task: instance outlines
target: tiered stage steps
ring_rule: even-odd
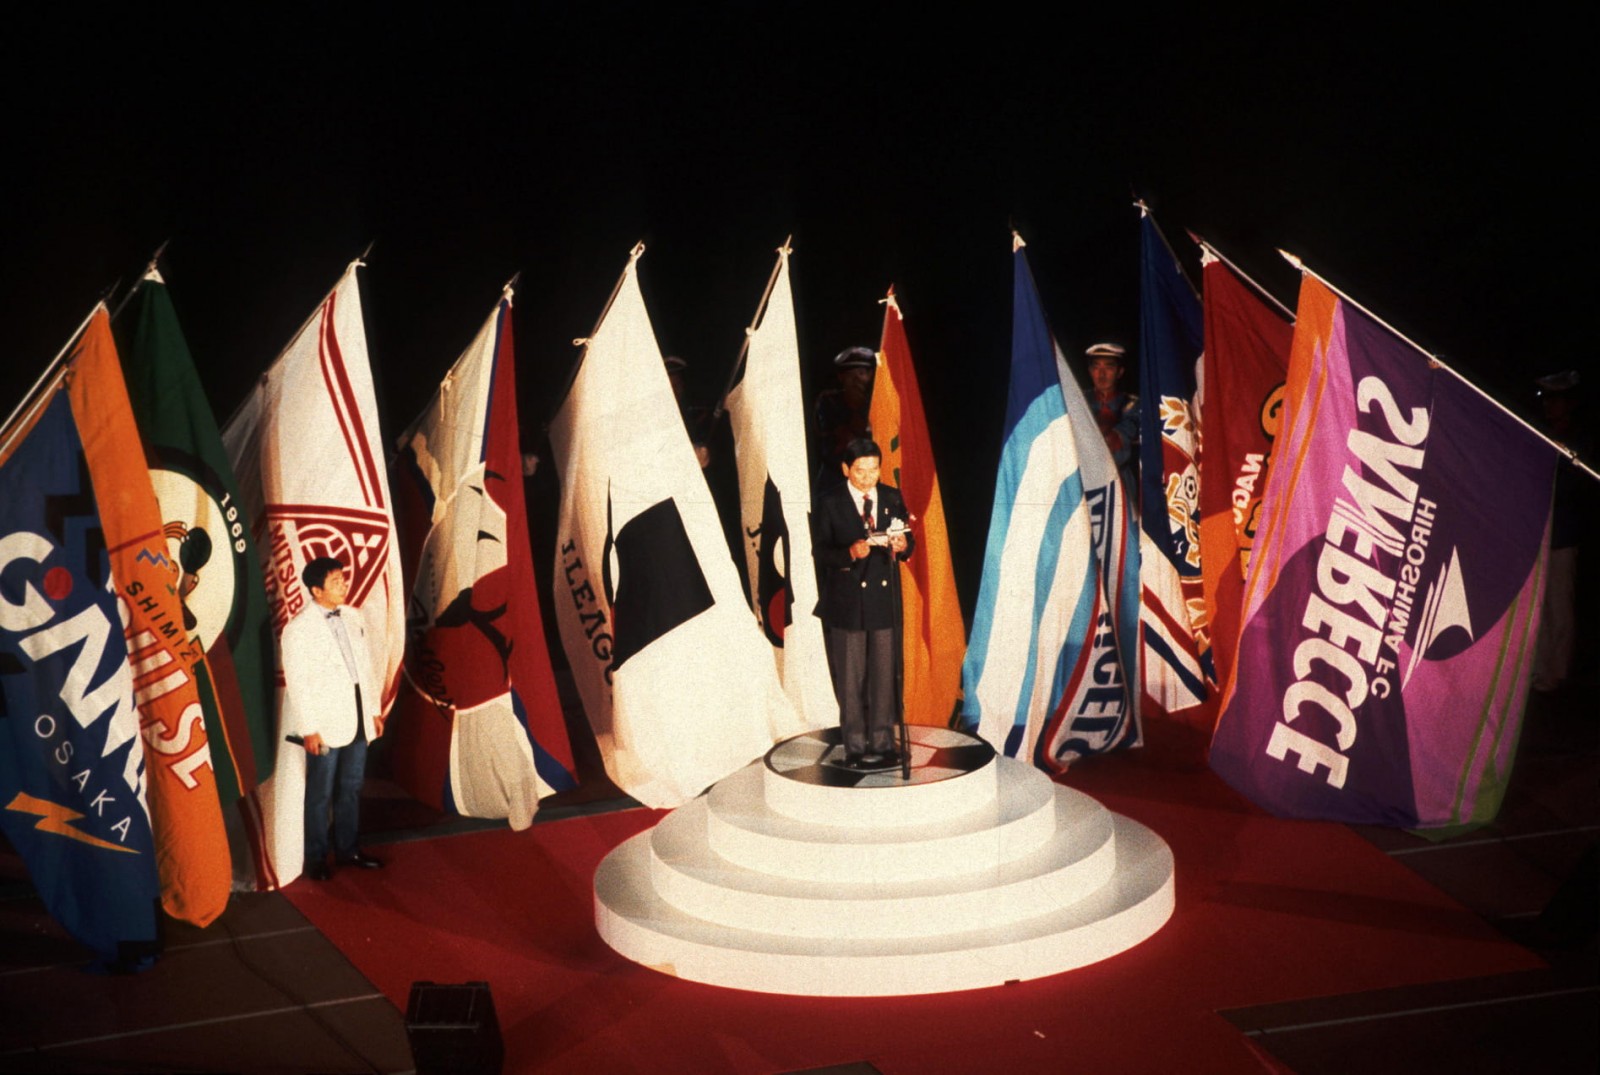
[[[595,872],[595,920],[602,939],[628,959],[683,978],[745,990],[819,996],[903,995],[979,988],[1054,974],[1101,960],[1144,941],[1165,923],[1173,908],[1173,858],[1156,834],[1017,760],[997,756],[984,741],[947,729],[912,726],[912,778],[903,781],[899,768],[865,775],[842,767],[837,728],[790,739],[611,852]]]

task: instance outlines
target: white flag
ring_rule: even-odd
[[[1097,622],[1094,633],[1096,681],[1101,687],[1113,682],[1122,689],[1124,701],[1121,707],[1108,703],[1095,706],[1107,731],[1103,736],[1092,733],[1081,739],[1074,734],[1068,752],[1092,753],[1143,745],[1141,695],[1137,671],[1140,606],[1141,548],[1137,521],[1133,515],[1130,486],[1118,469],[1084,393],[1059,346],[1052,338],[1056,367],[1075,441],[1084,498],[1090,509],[1091,544],[1099,570],[1102,604],[1110,631],[1103,631]]]
[[[805,730],[777,680],[774,663],[744,597],[712,500],[682,422],[637,282],[635,253],[549,432],[563,483],[555,566],[555,600],[562,640],[609,775],[627,794],[652,807],[675,807],[766,751],[774,741]]]
[[[806,727],[821,728],[838,723],[838,708],[828,669],[821,620],[814,613],[819,596],[809,533],[809,481],[805,435],[805,409],[800,384],[799,357],[786,247],[779,252],[779,263],[760,326],[751,332],[743,376],[727,398],[739,475],[742,524],[752,605],[772,651],[784,690]]]
[[[381,711],[386,712],[394,699],[404,644],[401,571],[356,276],[354,262],[264,375],[222,432],[262,559],[274,635],[312,599],[301,583],[301,572],[308,560],[327,555],[342,562],[350,581],[349,604],[361,610],[372,648],[371,663],[382,682]],[[281,739],[283,691],[279,674],[280,735],[275,775],[261,786],[254,805],[260,809],[255,883],[263,888],[286,885],[300,874],[303,864],[304,750]]]

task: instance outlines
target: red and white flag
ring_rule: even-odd
[[[224,431],[224,439],[261,555],[274,635],[311,600],[299,578],[307,561],[326,555],[342,562],[350,581],[349,604],[360,609],[373,647],[372,664],[383,682],[382,712],[394,701],[404,646],[404,607],[401,592],[401,570],[356,275],[359,260],[351,265],[261,379]],[[279,887],[297,878],[303,867],[304,751],[279,739],[275,775],[258,790],[252,840],[256,853],[254,885],[263,888]]]
[[[530,826],[540,798],[575,787],[574,765],[547,648],[527,530],[516,404],[511,289],[508,285],[494,311],[445,377],[432,402],[403,436],[394,471],[398,518],[404,529],[409,641],[398,702],[390,728],[390,752],[396,779],[419,801],[468,816],[507,819],[514,830]]]

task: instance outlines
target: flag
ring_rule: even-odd
[[[540,798],[575,786],[574,767],[539,610],[526,520],[516,402],[510,287],[446,377],[429,406],[402,438],[394,476],[407,586],[407,645],[397,709],[388,731],[396,776],[412,795],[432,806],[475,817],[507,818],[515,830],[530,826]]]
[[[1077,757],[1138,743],[1137,706],[1126,675],[1138,610],[1137,563],[1122,485],[1085,400],[1047,326],[1019,238],[1014,245],[1014,296],[1011,371],[1005,431],[974,625],[963,665],[963,723],[1009,756],[1023,757],[1048,770],[1062,771]]]
[[[903,690],[905,717],[908,723],[948,726],[958,711],[961,692],[961,668],[966,646],[965,628],[956,588],[945,514],[924,409],[898,302],[891,288],[887,300],[870,413],[871,428],[883,454],[882,469],[906,501],[917,540],[917,553],[902,572],[904,681]]]
[[[771,650],[783,688],[803,724],[814,729],[838,723],[838,708],[828,668],[821,619],[814,613],[819,598],[809,528],[810,489],[805,438],[805,411],[800,382],[799,355],[788,263],[789,247],[782,248],[758,326],[750,332],[743,372],[726,398],[739,476],[743,539],[751,603]]]
[[[350,579],[349,604],[360,609],[374,644],[383,647],[371,657],[385,684],[381,710],[387,713],[395,694],[404,643],[401,573],[355,269],[354,261],[262,377],[223,432],[255,540],[265,559],[263,571],[274,638],[310,598],[300,580],[306,562],[325,555],[341,561]],[[303,870],[304,750],[279,738],[273,778],[263,784],[251,810],[251,835],[256,851],[254,884],[267,889],[288,884]]]
[[[1209,735],[1215,720],[1206,704],[1210,657],[1201,580],[1201,548],[1199,530],[1199,441],[1195,409],[1196,367],[1202,352],[1202,311],[1200,301],[1149,213],[1141,204],[1140,458],[1141,588],[1140,633],[1141,682],[1148,716],[1158,713],[1178,727]]]
[[[1230,681],[1239,634],[1244,580],[1257,527],[1257,514],[1280,418],[1284,383],[1293,333],[1292,316],[1267,303],[1229,266],[1208,251],[1203,253],[1205,411],[1200,469],[1202,576],[1213,664],[1220,695]]]
[[[7,431],[0,468],[0,701],[0,828],[23,859],[47,911],[102,961],[135,967],[157,953],[159,882],[146,799],[146,762],[127,648],[92,483],[66,394],[50,388],[52,398],[28,432]]]
[[[270,774],[275,757],[273,702],[274,655],[260,565],[233,473],[164,281],[153,263],[116,322],[129,399],[144,445],[149,476],[160,507],[169,560],[178,565],[181,612],[185,632],[198,643],[195,676],[221,802],[229,808]]]
[[[1429,828],[1486,821],[1496,814],[1509,774],[1529,683],[1548,548],[1548,520],[1557,454],[1541,437],[1309,274],[1302,283],[1281,425],[1247,580],[1237,667],[1212,744],[1210,764],[1231,785],[1276,815]]]
[[[1072,704],[1068,753],[1087,754],[1140,746],[1143,742],[1137,667],[1139,634],[1141,553],[1134,516],[1133,491],[1118,467],[1096,421],[1095,414],[1054,338],[1050,338],[1077,447],[1085,500],[1089,506],[1091,548],[1099,575],[1101,612],[1092,640],[1092,669],[1078,688],[1081,700]],[[1037,331],[1050,336],[1030,274],[1025,296],[1030,299]],[[1111,704],[1109,695],[1095,692],[1118,685],[1126,695],[1120,711]]]
[[[150,812],[164,909],[172,916],[204,927],[224,911],[231,885],[230,858],[200,699],[192,668],[203,659],[203,649],[184,629],[180,599],[182,566],[169,558],[161,511],[138,446],[139,434],[129,403],[107,315],[103,308],[94,315],[69,356],[68,396],[91,480],[120,603],[144,742]]]
[[[779,684],[770,648],[749,609],[708,490],[681,420],[637,282],[636,252],[587,348],[549,433],[563,482],[555,562],[555,600],[561,637],[609,776],[629,795],[651,807],[675,807],[767,750],[776,741],[806,729]]]

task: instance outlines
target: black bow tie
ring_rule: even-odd
[[[328,618],[336,618],[340,616],[340,610],[336,609],[331,611],[326,612],[325,615]]]

